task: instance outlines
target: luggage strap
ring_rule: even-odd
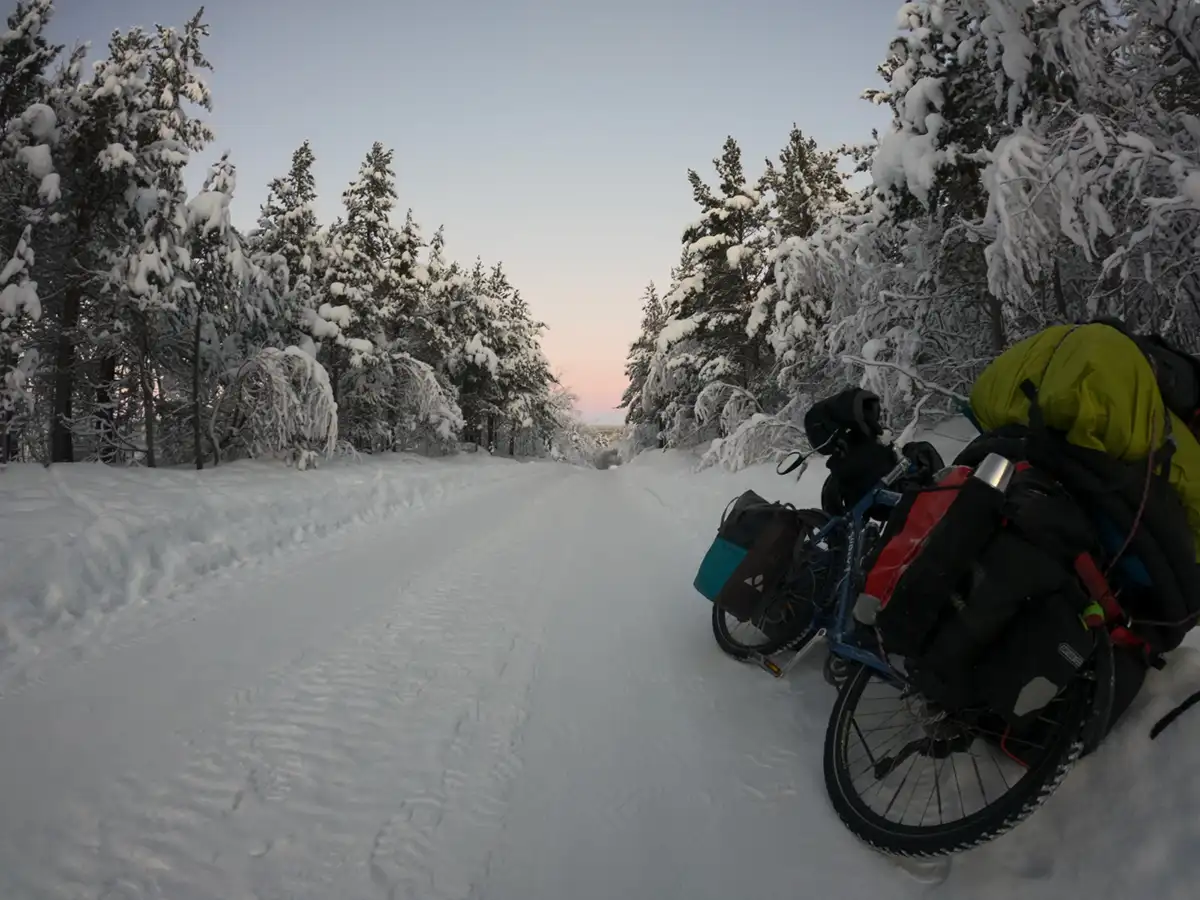
[[[1200,702],[1200,690],[1191,695],[1181,703],[1161,718],[1152,728],[1149,735],[1152,740],[1156,738],[1171,724],[1190,708]]]
[[[1074,561],[1074,570],[1087,591],[1091,602],[1080,615],[1086,626],[1093,629],[1107,626],[1114,645],[1134,648],[1141,652],[1148,663],[1160,668],[1157,658],[1149,641],[1133,632],[1133,621],[1130,615],[1124,610],[1092,555],[1086,552],[1078,555]]]

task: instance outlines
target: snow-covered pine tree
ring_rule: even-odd
[[[431,286],[446,278],[450,267],[446,257],[445,227],[440,225],[429,242],[426,270],[429,278],[428,284]]]
[[[807,136],[794,124],[787,143],[780,153],[778,165],[768,158],[762,184],[773,196],[771,225],[781,239],[808,238],[829,214],[850,199],[845,177],[839,170],[839,152],[820,150],[815,140]]]
[[[490,294],[488,272],[478,258],[470,272],[460,272],[456,264],[449,279],[448,302],[443,305],[440,316],[448,347],[444,363],[446,375],[456,391],[464,420],[464,439],[476,443],[482,443],[486,418],[499,392],[499,335],[496,328],[501,306]]]
[[[41,305],[36,283],[30,277],[34,264],[34,254],[30,244],[31,225],[26,225],[12,257],[0,274],[0,379],[0,465],[5,464],[18,453],[17,437],[23,418],[32,412],[34,401],[30,380],[39,359],[37,350],[22,346],[18,324],[21,318],[35,323],[41,318]]]
[[[339,404],[340,431],[359,449],[376,450],[389,445],[385,418],[391,380],[386,357],[389,341],[386,329],[397,308],[399,287],[398,255],[399,235],[389,220],[396,200],[392,152],[376,141],[365,158],[354,181],[342,192],[346,218],[333,229],[331,242],[332,256],[324,275],[322,311],[345,306],[346,316],[340,319],[338,338],[323,350]]]
[[[427,307],[431,277],[429,265],[421,262],[422,253],[427,247],[411,208],[406,214],[405,224],[399,231],[395,251],[396,298],[387,326],[387,333],[394,351],[407,353],[431,364],[437,360],[422,356],[422,350],[438,340],[435,324],[430,320]],[[436,264],[444,267],[444,260],[438,260]],[[444,241],[444,235],[438,239]]]
[[[419,224],[415,220],[411,207],[406,213],[405,225],[400,230],[396,248],[398,273],[401,278],[420,284],[428,284],[428,267],[420,262],[421,250],[426,247]]]
[[[312,167],[316,159],[307,139],[293,154],[288,174],[274,179],[268,184],[268,196],[261,208],[256,230],[248,241],[257,263],[265,269],[274,269],[281,262],[286,268],[286,283],[281,285],[282,295],[271,326],[282,345],[301,341],[301,334],[310,338],[305,345],[313,352],[311,327],[317,315],[314,303],[318,285],[315,279],[321,255],[319,228],[314,207],[317,194]]]
[[[595,437],[585,429],[577,408],[578,397],[555,376],[546,401],[547,434],[544,439],[550,458],[556,461],[579,465],[594,465],[600,449]]]
[[[684,232],[684,252],[677,279],[666,299],[674,308],[658,339],[658,355],[646,384],[646,391],[668,400],[665,415],[669,442],[696,442],[716,435],[722,426],[691,422],[696,400],[709,385],[724,384],[755,397],[768,392],[771,363],[764,317],[756,312],[756,301],[768,272],[770,201],[761,184],[756,187],[748,183],[737,142],[730,136],[714,163],[719,179],[719,195],[693,169],[687,174],[695,200],[702,210],[701,218]]]
[[[392,399],[388,407],[388,424],[395,446],[418,446],[428,449],[444,447],[456,438],[462,426],[461,415],[453,388],[440,370],[447,342],[433,307],[433,284],[429,265],[421,261],[426,245],[419,227],[410,208],[403,226],[398,233],[395,250],[393,301],[385,326],[388,358],[393,369]],[[433,266],[444,270],[444,236],[439,229],[437,249],[430,248]]]
[[[293,153],[288,175],[272,179],[268,185],[268,195],[261,208],[254,239],[255,248],[267,253],[276,253],[284,257],[288,267],[290,290],[298,278],[311,271],[310,245],[318,229],[313,203],[317,197],[315,179],[311,169],[316,160],[309,141],[305,140]]]
[[[107,57],[97,62],[90,80],[82,80],[83,48],[78,48],[50,82],[46,100],[59,123],[55,149],[58,201],[35,237],[40,261],[38,278],[49,298],[38,340],[50,382],[43,413],[49,433],[49,460],[59,462],[76,459],[76,433],[83,435],[83,447],[107,462],[115,462],[122,450],[134,449],[116,427],[122,401],[118,389],[118,359],[127,340],[114,293],[108,292],[107,269],[129,240],[130,199],[139,189],[131,147],[137,147],[143,118],[153,106],[148,80],[154,39],[139,29],[112,35]]]
[[[898,413],[915,401],[913,380],[906,374],[917,366],[948,387],[962,387],[974,377],[972,365],[1005,344],[1013,317],[987,289],[987,268],[979,226],[988,201],[980,177],[990,143],[1013,128],[1014,118],[1029,111],[1028,101],[1008,92],[1005,69],[1046,72],[1047,103],[1066,97],[1071,86],[1052,77],[1053,61],[1036,60],[1011,26],[1025,15],[1044,16],[1049,5],[1012,0],[932,0],[904,5],[900,31],[879,69],[887,88],[866,93],[868,100],[891,107],[894,123],[872,148],[870,171],[874,182],[866,201],[849,205],[807,237],[784,242],[776,258],[778,296],[773,298],[771,339],[785,380],[793,389],[820,382],[805,367],[817,345],[835,359],[845,355],[868,360],[866,376],[857,364],[843,369],[840,378],[863,379]],[[876,361],[901,368],[899,372],[875,366]]]
[[[21,0],[7,19],[7,31],[0,35],[0,121],[7,123],[23,116],[32,104],[45,102],[46,94],[46,74],[63,49],[61,45],[51,44],[46,37],[46,29],[55,12],[53,0]]]
[[[545,433],[545,411],[550,391],[556,380],[540,347],[540,336],[546,324],[534,320],[527,303],[515,288],[501,303],[500,356],[498,384],[500,401],[501,434],[505,437],[509,457],[518,454],[518,441],[524,453],[530,453],[534,445],[532,438]]]
[[[210,450],[217,461],[221,451],[209,427],[211,398],[219,377],[240,361],[244,352],[239,339],[254,332],[263,311],[252,302],[263,295],[250,293],[251,280],[257,275],[244,250],[242,240],[230,221],[230,206],[236,187],[236,170],[226,154],[211,167],[199,193],[188,202],[186,211],[193,290],[184,293],[184,300],[175,311],[176,328],[188,336],[179,358],[190,371],[190,402],[193,464],[201,470]],[[182,370],[176,375],[186,377]]]
[[[487,281],[486,291],[492,302],[493,313],[488,344],[496,354],[497,365],[491,393],[485,400],[486,441],[494,452],[507,445],[509,455],[515,454],[518,436],[524,438],[532,431],[546,432],[544,409],[555,378],[540,348],[539,338],[546,325],[534,320],[525,299],[510,283],[499,262],[492,269]],[[523,439],[523,445],[529,447],[529,441]]]
[[[135,137],[133,171],[137,189],[128,217],[131,243],[117,252],[112,271],[114,292],[122,305],[123,320],[133,340],[135,364],[142,401],[147,466],[157,465],[156,437],[161,404],[177,421],[184,418],[185,406],[159,386],[160,362],[171,354],[180,336],[173,326],[173,315],[190,304],[195,288],[191,275],[186,191],[182,172],[193,155],[213,138],[207,123],[189,113],[189,106],[211,111],[211,94],[200,73],[211,68],[200,47],[208,32],[208,26],[202,23],[200,11],[180,29],[158,25],[149,57],[148,89],[150,106],[142,112]]]
[[[644,420],[658,424],[659,430],[655,439],[673,447],[695,442],[697,431],[694,416],[695,401],[703,389],[700,379],[700,373],[705,361],[698,332],[701,322],[697,318],[683,316],[683,302],[703,287],[704,279],[690,244],[685,243],[678,266],[671,271],[670,288],[663,298],[664,321],[654,346],[642,391],[641,402]]]
[[[772,198],[772,250],[769,256],[772,263],[795,242],[806,240],[836,212],[843,210],[850,199],[845,177],[838,169],[839,153],[820,150],[814,140],[807,136],[794,124],[788,140],[780,155],[778,165],[768,158],[763,183]],[[826,298],[809,294],[793,295],[782,308],[779,302],[784,299],[773,263],[768,269],[751,317],[754,327],[764,330],[776,356],[777,366],[773,377],[775,394],[769,401],[773,406],[807,386],[817,373],[828,367],[828,361],[823,341],[827,333],[829,309]],[[779,341],[774,333],[778,313],[800,326],[789,334],[795,340]]]
[[[46,41],[44,30],[54,11],[51,0],[21,2],[7,20],[8,30],[0,36],[0,121],[8,127],[0,155],[0,248],[12,255],[0,278],[0,465],[17,455],[19,435],[35,409],[31,382],[39,361],[35,330],[42,313],[35,270],[35,251],[31,223],[44,221],[43,208],[59,200],[59,175],[55,170],[50,146],[58,140],[57,118],[46,102],[48,91],[46,71],[62,49]]]
[[[392,168],[394,151],[385,149],[381,143],[375,142],[360,168],[358,176],[344,192],[345,220],[340,232],[343,249],[341,283],[345,285],[345,296],[354,315],[347,337],[362,339],[381,345],[386,343],[386,323],[396,311],[400,277],[400,236],[389,220],[396,201],[395,174]]]
[[[445,390],[433,367],[413,355],[433,339],[435,330],[424,319],[423,296],[429,277],[419,258],[422,244],[418,227],[410,215],[402,233],[389,223],[396,198],[393,153],[376,142],[360,169],[357,179],[344,192],[346,219],[331,230],[323,277],[323,302],[317,311],[319,320],[336,323],[337,332],[324,353],[338,393],[340,430],[359,450],[393,449],[424,428],[440,442],[450,442],[460,426],[460,414],[453,396]]]
[[[280,345],[278,330],[271,327],[280,306],[274,291],[289,292],[288,284],[277,281],[257,263],[303,248],[306,254],[314,252],[315,236],[303,230],[289,242],[285,237],[277,253],[250,252],[230,220],[229,206],[235,189],[235,170],[226,156],[213,166],[200,193],[187,204],[195,290],[192,309],[181,311],[184,327],[191,327],[191,349],[193,453],[198,469],[210,451],[215,462],[238,454],[262,455],[283,453],[301,469],[332,453],[337,437],[336,407],[326,372],[312,354],[292,344]],[[294,223],[304,215],[287,215],[307,205],[302,199],[271,221]],[[301,282],[307,278],[311,265],[297,265]],[[281,238],[271,229],[270,238]]]
[[[646,420],[647,415],[642,403],[642,394],[656,348],[658,338],[666,319],[665,308],[652,281],[643,294],[643,311],[640,334],[630,347],[625,368],[625,373],[629,383],[623,394],[619,408],[626,409],[626,422],[634,426]]]
[[[481,341],[496,360],[485,392],[481,394],[485,444],[493,453],[496,449],[497,427],[504,413],[511,388],[510,375],[508,368],[517,349],[518,337],[514,333],[516,324],[511,317],[512,296],[514,291],[500,262],[492,267],[482,289],[489,302],[490,316],[485,325],[487,337]]]
[[[412,354],[444,374],[446,359],[451,350],[450,332],[453,326],[453,309],[465,279],[458,264],[447,262],[444,228],[440,226],[429,242],[424,281],[419,292],[417,315],[421,325],[409,339]]]

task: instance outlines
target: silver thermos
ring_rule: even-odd
[[[1002,455],[995,453],[989,453],[973,472],[972,477],[984,482],[1002,493],[1006,493],[1016,468],[1014,463]]]

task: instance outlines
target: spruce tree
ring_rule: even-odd
[[[16,434],[33,409],[32,379],[40,358],[36,345],[42,309],[34,269],[36,241],[44,240],[44,231],[34,235],[30,225],[45,221],[45,207],[60,200],[60,173],[55,170],[51,144],[58,141],[57,115],[45,102],[49,100],[46,70],[62,50],[46,40],[43,30],[54,12],[51,0],[22,1],[8,18],[8,31],[0,36],[0,116],[8,131],[0,167],[0,253],[11,254],[0,288],[0,462],[5,462],[16,452]],[[42,294],[48,294],[47,285],[41,285]]]
[[[325,275],[324,291],[331,303],[347,305],[352,313],[348,325],[341,330],[344,338],[354,344],[350,347],[355,367],[374,356],[378,347],[384,344],[385,323],[396,306],[399,275],[398,256],[399,236],[389,220],[396,198],[392,166],[393,152],[376,142],[364,160],[355,179],[342,194],[346,217],[335,230],[335,242],[338,246],[332,265]]]
[[[645,420],[647,414],[642,401],[643,390],[657,346],[657,342],[666,318],[663,302],[659,297],[655,285],[651,281],[643,296],[643,312],[640,334],[630,347],[625,369],[629,383],[623,394],[619,409],[627,409],[626,420],[627,424],[638,424]]]
[[[397,233],[389,221],[396,199],[392,163],[393,153],[377,141],[361,164],[357,176],[342,194],[345,216],[331,231],[321,296],[323,316],[328,319],[333,308],[342,309],[342,314],[334,316],[339,330],[335,341],[326,345],[325,357],[341,412],[341,431],[359,449],[373,449],[384,439],[379,425],[390,381],[386,371],[387,323],[395,308],[397,279],[396,264]]]
[[[315,159],[310,142],[306,140],[293,152],[291,165],[287,175],[273,179],[268,183],[268,196],[261,207],[255,244],[266,253],[277,253],[283,256],[288,266],[291,287],[297,278],[311,271],[310,245],[318,229],[313,203],[317,198],[315,180],[312,170]]]
[[[201,51],[201,41],[210,33],[201,20],[201,10],[180,30],[159,25],[149,58],[148,88],[150,105],[141,118],[137,135],[134,174],[140,190],[129,214],[130,242],[117,257],[113,272],[118,296],[123,300],[123,313],[134,342],[136,363],[143,406],[147,465],[157,465],[156,433],[160,392],[156,388],[160,355],[169,351],[160,342],[174,340],[167,314],[189,304],[193,286],[188,245],[187,196],[182,174],[193,153],[200,151],[213,137],[206,123],[190,114],[189,106],[211,111],[211,95],[199,73],[211,67]]]
[[[426,305],[431,276],[428,267],[420,262],[421,253],[427,247],[410,208],[403,227],[399,230],[394,251],[394,297],[386,326],[386,330],[392,350],[412,354],[422,359],[422,349],[437,341],[435,324],[429,320]]]
[[[450,281],[449,303],[444,308],[444,326],[448,347],[444,363],[447,376],[457,392],[464,417],[467,440],[482,443],[482,428],[490,411],[494,411],[494,403],[499,391],[499,335],[497,330],[499,306],[489,292],[489,276],[482,262],[477,259],[471,271],[462,273]]]
[[[773,224],[782,239],[810,237],[832,207],[849,201],[850,195],[845,185],[845,177],[837,170],[839,153],[819,150],[814,139],[805,136],[798,126],[793,125],[788,142],[780,154],[778,167],[768,158],[762,184],[773,193],[774,216]]]
[[[757,321],[752,320],[758,293],[764,282],[768,244],[769,201],[759,187],[750,186],[744,171],[739,144],[730,136],[714,164],[720,182],[715,193],[693,169],[688,174],[694,199],[701,208],[702,218],[684,232],[685,257],[695,272],[682,279],[674,292],[679,305],[678,318],[689,323],[685,332],[672,331],[671,342],[684,333],[699,345],[693,351],[697,376],[696,395],[707,385],[721,381],[753,391],[760,388],[767,361],[766,346]]]

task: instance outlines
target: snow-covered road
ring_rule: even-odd
[[[824,795],[819,754],[832,692],[807,662],[782,683],[722,657],[710,637],[707,605],[689,589],[692,572],[736,478],[675,477],[649,462],[605,473],[530,463],[404,514],[351,526],[242,567],[225,568],[172,602],[172,616],[126,621],[116,638],[77,658],[63,654],[0,699],[0,898],[146,898],[248,900],[383,898],[549,900],[775,897],[912,898],[930,890],[858,844],[835,820]],[[1045,810],[1005,839],[958,862],[939,895],[957,897],[1191,896],[1200,873],[1194,807],[1200,796],[1194,769],[1200,714],[1184,719],[1152,746],[1143,726],[1200,681],[1194,653],[1141,702],[1135,722],[1075,772]],[[1157,754],[1158,780],[1143,755]]]

